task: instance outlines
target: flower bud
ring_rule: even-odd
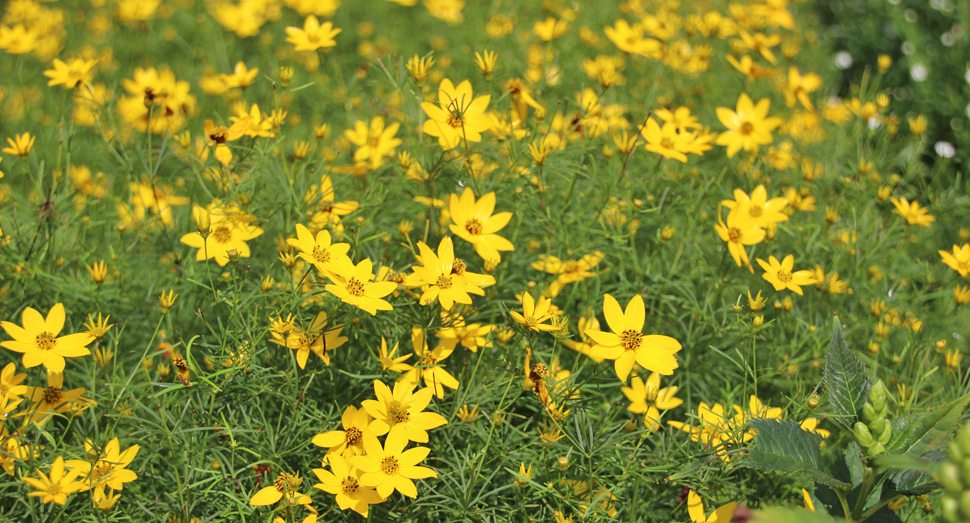
[[[870,457],[874,457],[880,455],[886,451],[884,445],[880,443],[876,443],[870,447],[866,450],[866,454]]]
[[[857,443],[862,447],[867,448],[872,446],[875,442],[867,426],[861,422],[856,422],[853,429],[853,435]]]
[[[888,390],[882,380],[878,380],[872,386],[869,393],[869,401],[873,403],[876,408],[877,412],[880,410],[876,404],[877,400],[882,400],[884,404],[886,398],[888,394]]]
[[[819,406],[819,400],[817,396],[814,396],[808,399],[807,405],[810,410],[813,410]]]
[[[211,231],[211,219],[207,210],[201,207],[196,208],[195,216],[198,232],[203,238],[207,238]]]
[[[240,255],[238,250],[236,249],[230,249],[225,253],[228,258],[230,262],[234,262],[238,261]]]
[[[942,513],[945,519],[952,523],[960,522],[959,507],[959,502],[954,498],[947,496],[942,499]]]
[[[870,403],[866,403],[863,407],[862,411],[862,415],[864,422],[868,423],[875,419],[876,415],[875,411]]]
[[[557,465],[561,471],[564,471],[568,469],[570,462],[569,458],[565,456],[564,456],[557,458]]]
[[[764,322],[764,318],[763,315],[757,315],[759,316],[755,316],[752,322],[752,326],[756,329],[762,326]]]
[[[877,418],[869,423],[868,422],[868,427],[872,433],[878,437],[885,432],[888,427],[888,421],[884,418]]]

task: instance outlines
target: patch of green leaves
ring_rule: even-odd
[[[831,345],[825,360],[823,383],[827,392],[826,398],[834,415],[833,418],[847,429],[851,429],[858,412],[866,401],[866,397],[871,387],[871,380],[868,372],[862,360],[847,347],[839,320],[836,316],[833,325],[833,331]]]
[[[788,473],[804,473],[815,481],[831,487],[848,488],[852,486],[835,478],[821,464],[820,447],[823,438],[817,434],[803,430],[796,422],[760,418],[749,420],[749,426],[757,431],[756,445],[750,452],[749,459],[743,464],[749,467]]]

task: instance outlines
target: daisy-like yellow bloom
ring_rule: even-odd
[[[434,349],[429,349],[425,331],[419,327],[412,327],[412,342],[415,355],[418,359],[418,365],[400,377],[398,381],[407,381],[416,386],[422,378],[426,387],[434,390],[436,396],[440,399],[444,399],[444,387],[457,389],[460,382],[439,364],[451,355],[456,345],[456,340],[441,340]]]
[[[479,69],[482,73],[486,80],[490,79],[495,67],[497,60],[497,55],[494,51],[485,50],[481,53],[477,52],[475,54],[475,62]]]
[[[354,458],[354,464],[364,473],[361,477],[361,483],[366,486],[376,487],[377,492],[383,499],[388,497],[396,490],[407,497],[416,498],[417,490],[412,480],[438,477],[437,473],[430,468],[418,466],[428,455],[431,450],[426,447],[414,447],[404,451],[409,439],[399,432],[391,431],[387,436],[382,447],[376,436],[370,435],[364,438],[365,455]]]
[[[365,409],[358,409],[353,406],[348,406],[343,413],[341,419],[343,430],[330,431],[319,434],[312,439],[312,443],[317,446],[329,449],[326,455],[336,454],[344,458],[349,459],[364,452],[363,445],[363,436],[370,433],[368,428],[371,422],[371,417]]]
[[[642,331],[645,318],[645,307],[641,295],[635,295],[629,302],[625,311],[621,309],[619,303],[610,294],[604,294],[604,314],[612,333],[589,329],[585,333],[597,343],[596,353],[605,359],[614,360],[615,371],[620,380],[625,382],[636,362],[646,370],[664,375],[671,375],[678,365],[675,355],[682,347],[678,341],[668,336],[656,335],[643,335]]]
[[[341,510],[351,509],[366,518],[369,512],[369,505],[382,503],[386,499],[379,495],[372,486],[363,486],[360,481],[363,472],[353,465],[352,461],[335,454],[328,454],[325,458],[330,467],[331,471],[323,469],[312,469],[319,481],[314,487],[334,495],[337,503]]]
[[[136,456],[140,448],[139,444],[133,445],[121,452],[118,438],[114,438],[99,451],[89,439],[85,443],[85,451],[90,456],[99,456],[95,464],[82,460],[68,460],[65,465],[80,473],[80,478],[84,484],[83,491],[100,487],[107,487],[114,490],[122,490],[125,483],[133,481],[138,478],[137,474],[127,468]]]
[[[770,78],[782,74],[778,70],[761,66],[753,61],[748,55],[742,56],[740,60],[736,59],[734,56],[728,55],[727,59],[734,68],[746,75],[749,80],[752,81],[762,78]]]
[[[374,281],[373,266],[370,259],[365,259],[355,266],[346,266],[331,272],[329,276],[334,283],[325,285],[326,290],[339,298],[344,302],[355,306],[374,315],[379,310],[392,310],[392,306],[383,298],[390,294],[397,288],[397,283],[390,281]]]
[[[288,474],[280,471],[272,486],[264,487],[253,495],[250,500],[250,504],[254,506],[265,506],[272,505],[286,498],[285,506],[300,505],[308,505],[313,501],[310,497],[299,492],[299,488],[302,486],[303,478],[299,478],[299,474]]]
[[[647,150],[661,155],[668,159],[673,158],[686,164],[687,158],[686,153],[694,139],[692,134],[678,132],[676,124],[666,122],[662,127],[652,118],[648,118],[645,126],[640,132],[647,142],[645,146]]]
[[[443,151],[453,149],[463,140],[467,142],[481,142],[481,134],[492,126],[492,120],[485,112],[490,101],[490,94],[473,98],[472,87],[468,80],[461,82],[456,88],[449,79],[445,78],[440,82],[438,90],[439,106],[429,102],[421,102],[421,107],[428,116],[422,127],[424,133],[438,138]]]
[[[551,303],[551,299],[540,296],[538,305],[530,294],[526,292],[521,295],[521,300],[523,311],[521,314],[516,311],[510,311],[510,314],[515,321],[523,325],[531,331],[558,331],[562,326],[546,323],[545,322],[555,316],[550,312]]]
[[[369,126],[366,122],[358,120],[354,125],[354,129],[347,129],[344,134],[351,143],[357,146],[353,159],[357,162],[367,162],[371,170],[375,170],[384,164],[384,158],[393,154],[394,149],[401,144],[401,140],[395,136],[401,124],[395,122],[386,126],[383,117],[377,116],[372,119]]]
[[[15,140],[8,137],[7,142],[9,146],[2,149],[2,152],[6,154],[20,156],[22,159],[28,156],[35,142],[35,137],[30,135],[29,133],[24,133],[19,135],[15,135]]]
[[[211,232],[205,239],[197,232],[187,233],[181,237],[180,241],[188,246],[199,249],[196,255],[196,261],[203,261],[214,258],[220,266],[225,266],[230,260],[231,255],[246,258],[250,257],[251,251],[246,242],[262,235],[264,229],[251,225],[255,218],[243,212],[237,206],[216,201],[207,206],[211,221]]]
[[[787,82],[784,86],[783,91],[786,97],[786,104],[790,107],[794,107],[797,102],[801,103],[804,107],[810,111],[814,111],[814,106],[807,95],[819,89],[822,85],[822,79],[815,73],[800,74],[796,67],[790,67]]]
[[[519,476],[516,480],[518,485],[527,485],[533,476],[532,464],[530,464],[527,469],[523,462],[520,462],[520,467],[518,475]]]
[[[774,256],[769,256],[769,263],[759,258],[757,262],[764,270],[763,278],[770,283],[771,283],[776,291],[787,289],[799,295],[804,295],[800,287],[816,283],[814,270],[802,270],[793,272],[794,259],[793,255],[787,255],[780,264]]]
[[[466,187],[461,196],[454,194],[449,195],[449,207],[451,218],[454,223],[449,226],[452,233],[470,243],[475,247],[476,251],[483,260],[497,262],[501,260],[500,251],[514,251],[514,245],[505,238],[495,234],[506,226],[512,217],[512,212],[494,213],[496,197],[494,192],[489,192],[476,201],[474,193],[470,187]]]
[[[297,351],[296,358],[301,369],[305,368],[310,353],[316,353],[329,367],[330,361],[329,352],[349,341],[347,337],[340,336],[343,327],[339,324],[327,332],[327,315],[325,311],[321,311],[305,330],[294,326],[286,335],[271,330],[272,342]]]
[[[243,61],[239,61],[235,64],[233,74],[221,74],[220,77],[226,88],[246,88],[254,82],[259,70],[258,68],[248,69],[246,65]]]
[[[99,60],[93,60],[73,59],[69,64],[59,59],[55,58],[52,63],[52,69],[47,69],[43,74],[49,78],[48,86],[62,85],[66,89],[72,89],[82,84],[90,82],[93,77],[92,71],[97,64]]]
[[[393,391],[382,382],[375,380],[374,384],[376,400],[363,400],[362,405],[374,418],[369,427],[370,431],[378,437],[393,431],[401,433],[407,440],[422,443],[430,441],[426,431],[447,424],[445,418],[437,413],[423,411],[430,404],[434,391],[429,387],[414,392],[415,384],[402,380],[395,382]]]
[[[970,302],[970,287],[957,285],[953,288],[953,292],[956,304],[959,306]]]
[[[749,34],[747,31],[742,30],[739,32],[740,40],[735,40],[731,43],[736,45],[738,49],[749,49],[759,53],[772,64],[776,64],[777,60],[771,48],[778,45],[781,41],[781,34],[766,35],[762,33]]]
[[[663,46],[658,40],[651,38],[645,38],[643,35],[643,27],[639,24],[630,25],[627,21],[620,19],[616,22],[614,27],[605,26],[604,31],[607,37],[622,51],[647,57],[654,58],[660,54]]]
[[[28,391],[28,387],[20,384],[28,377],[26,373],[16,374],[16,365],[11,362],[6,365],[0,373],[0,418],[5,417],[8,413],[13,411],[23,401],[22,396]],[[0,442],[4,439],[0,437]]]
[[[580,341],[576,341],[567,339],[560,340],[565,346],[586,356],[598,363],[604,361],[603,357],[599,355],[595,349],[596,342],[590,338],[586,333],[587,330],[600,330],[600,324],[597,318],[590,313],[590,316],[581,317],[578,321],[577,330],[580,336]]]
[[[57,303],[50,310],[46,319],[35,309],[28,307],[22,313],[23,328],[5,320],[0,325],[14,339],[0,343],[5,348],[23,354],[22,362],[26,369],[42,365],[50,371],[59,373],[64,370],[66,357],[79,357],[91,354],[86,346],[94,340],[88,333],[78,333],[60,337],[58,335],[64,327],[65,313],[63,304]]]
[[[301,251],[299,256],[316,267],[318,271],[328,275],[337,272],[354,272],[355,268],[347,254],[351,245],[344,243],[333,243],[329,231],[322,230],[314,237],[308,228],[300,224],[296,224],[297,238],[287,238],[287,244]]]
[[[533,27],[533,32],[543,41],[550,41],[556,39],[566,32],[569,26],[569,22],[553,17],[548,17],[545,21],[536,21]]]
[[[478,348],[483,347],[491,347],[492,343],[483,337],[493,332],[496,328],[496,325],[483,325],[478,323],[468,324],[465,322],[464,318],[459,315],[454,319],[449,327],[441,328],[436,331],[436,337],[446,341],[461,345],[472,352],[477,352]]]
[[[729,158],[733,156],[742,149],[751,152],[756,152],[760,145],[773,143],[772,131],[782,124],[781,118],[767,116],[770,106],[770,100],[766,98],[761,100],[755,105],[747,94],[742,93],[737,103],[736,111],[723,107],[716,108],[716,113],[721,123],[729,130],[719,135],[715,142],[718,145],[727,146],[727,154]]]
[[[578,282],[597,275],[592,270],[605,256],[602,252],[596,251],[591,254],[585,255],[578,260],[563,260],[551,255],[539,255],[540,260],[531,264],[532,269],[558,275],[545,294],[551,296],[555,296],[561,291],[565,284]]]
[[[409,279],[413,287],[424,285],[428,286],[420,298],[421,304],[429,304],[437,300],[445,310],[450,310],[455,303],[471,304],[472,300],[469,294],[485,295],[480,286],[494,284],[494,279],[480,284],[476,284],[455,273],[456,263],[453,243],[450,237],[446,236],[440,241],[437,254],[433,251],[423,242],[418,242],[421,266],[412,267],[414,272]]]
[[[730,457],[726,454],[727,444],[736,440],[731,418],[726,417],[724,407],[720,404],[709,405],[702,401],[697,410],[697,416],[700,422],[700,426],[689,425],[678,421],[667,421],[669,425],[686,432],[690,433],[692,441],[699,443],[705,448],[720,456],[723,461],[728,462]]]
[[[682,404],[682,400],[674,396],[678,390],[678,386],[660,387],[661,382],[659,373],[652,372],[645,382],[638,376],[631,377],[631,387],[623,386],[621,390],[631,403],[628,407],[629,411],[635,414],[646,414],[644,421],[646,428],[655,433],[660,427],[661,412],[678,407]]]
[[[938,251],[942,258],[943,262],[957,272],[963,277],[970,275],[970,244],[965,244],[961,247],[954,244],[952,253],[942,250]]]
[[[224,166],[228,166],[233,156],[231,150],[226,144],[226,142],[237,140],[244,135],[252,120],[248,117],[237,121],[229,128],[215,125],[211,119],[207,119],[204,123],[204,132],[210,143],[215,146],[215,156],[220,163]]]
[[[399,357],[395,357],[399,344],[395,343],[394,347],[388,352],[387,344],[385,339],[382,335],[379,359],[384,371],[404,372],[412,369],[412,366],[404,362],[412,356],[412,352]]]
[[[334,37],[342,31],[338,28],[334,28],[332,22],[328,21],[321,25],[316,17],[312,15],[305,19],[303,29],[291,26],[286,28],[287,37],[286,41],[295,45],[295,51],[315,51],[322,48],[334,47],[336,44]]]
[[[721,219],[719,211],[719,223],[715,225],[715,229],[720,238],[727,244],[728,250],[739,267],[744,266],[748,266],[750,272],[753,272],[745,246],[758,244],[765,239],[765,230],[755,224],[750,224],[745,227],[736,216],[732,217],[731,213],[729,213],[726,226]]]
[[[65,471],[65,460],[59,456],[54,460],[48,476],[37,470],[40,479],[26,477],[22,480],[37,491],[28,493],[28,497],[42,497],[42,503],[55,503],[63,506],[66,502],[69,495],[82,489],[84,484],[76,480],[82,472],[76,469]]]
[[[932,222],[935,221],[935,216],[927,214],[927,208],[919,206],[918,202],[914,201],[910,203],[906,198],[891,198],[890,200],[896,208],[896,212],[906,219],[909,224],[917,225],[926,227],[930,227]]]
[[[107,266],[103,259],[99,262],[95,262],[92,266],[88,266],[87,269],[92,279],[95,283],[99,285],[103,283],[107,278]]]
[[[310,224],[316,231],[331,225],[336,230],[342,231],[341,217],[350,214],[359,208],[359,201],[348,201],[336,202],[332,179],[326,174],[322,174],[318,191],[309,191],[304,197],[304,202],[315,204],[317,212],[310,218]]]
[[[91,499],[93,507],[106,513],[111,511],[114,507],[118,500],[120,500],[121,494],[115,494],[113,490],[109,490],[106,494],[105,489],[103,485],[95,488]]]
[[[748,228],[754,225],[765,229],[773,223],[789,220],[789,216],[782,211],[789,205],[786,197],[767,198],[767,191],[764,185],[759,184],[749,196],[741,189],[734,189],[734,200],[723,200],[720,204],[730,209],[728,221],[732,221],[730,215],[735,215],[735,222],[742,228]]]
[[[25,394],[34,404],[18,415],[32,414],[27,423],[35,422],[42,427],[55,413],[64,413],[71,409],[77,399],[79,403],[88,403],[86,399],[79,399],[87,389],[81,388],[74,389],[67,391],[63,391],[63,373],[48,370],[47,377],[48,387],[29,387]]]
[[[737,506],[737,502],[731,502],[718,508],[709,516],[707,516],[701,498],[693,489],[689,491],[687,504],[688,512],[691,518],[692,523],[729,523],[733,520]]]

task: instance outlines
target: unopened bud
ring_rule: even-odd
[[[866,454],[870,457],[874,457],[880,455],[886,451],[884,445],[881,443],[876,443],[870,447],[866,450]]]
[[[870,429],[871,433],[878,436],[885,432],[888,427],[888,423],[886,419],[879,417],[867,424],[869,429]]]
[[[565,456],[564,456],[557,458],[557,465],[561,471],[564,471],[568,469],[570,462],[569,458]]]
[[[865,422],[868,423],[872,421],[877,417],[875,411],[870,403],[866,403],[863,407],[862,412],[862,417]]]
[[[225,253],[228,258],[230,262],[234,262],[238,261],[240,255],[237,249],[230,249]]]
[[[861,422],[856,422],[853,429],[853,435],[856,441],[861,447],[866,448],[872,446],[875,442],[867,426]]]
[[[813,410],[819,406],[819,400],[817,396],[814,396],[808,399],[807,405],[810,410]]]
[[[211,231],[211,219],[207,210],[201,207],[196,207],[195,217],[199,234],[204,238],[208,237]]]
[[[753,328],[758,328],[762,326],[764,321],[764,319],[763,315],[757,315],[759,316],[755,316],[752,322]]]

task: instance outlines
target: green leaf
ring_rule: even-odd
[[[750,419],[748,425],[757,431],[756,446],[750,450],[750,456],[742,465],[752,468],[789,473],[801,472],[807,475],[813,480],[828,486],[842,488],[851,488],[850,484],[837,480],[828,472],[823,470],[819,448],[823,438],[817,434],[803,430],[798,423],[764,418]]]
[[[895,454],[885,453],[876,457],[875,460],[879,466],[887,469],[892,468],[902,470],[911,470],[935,473],[938,468],[935,461],[907,454]]]
[[[893,438],[887,448],[890,453],[901,454],[908,454],[912,456],[921,457],[930,450],[942,446],[948,438],[950,432],[955,429],[970,400],[970,393],[954,401],[923,412],[915,413],[892,420]]]
[[[860,455],[862,451],[860,446],[853,441],[846,448],[844,453],[845,463],[850,473],[853,486],[857,486],[861,484],[864,478],[864,464]]]
[[[796,508],[770,507],[762,510],[755,511],[753,521],[760,523],[831,523],[837,520],[825,514],[804,509]]]
[[[851,429],[857,414],[864,404],[871,385],[870,377],[862,360],[848,348],[844,340],[843,333],[837,316],[834,321],[833,333],[830,348],[826,357],[823,378],[823,383],[827,392],[827,399],[836,420],[848,429]]]
[[[943,451],[931,451],[924,457],[918,457],[907,454],[884,454],[876,458],[877,464],[882,467],[891,469],[887,477],[894,487],[893,490],[901,494],[909,496],[921,495],[939,489],[940,485],[935,481],[934,476],[939,467],[937,462],[945,458],[947,454]]]

